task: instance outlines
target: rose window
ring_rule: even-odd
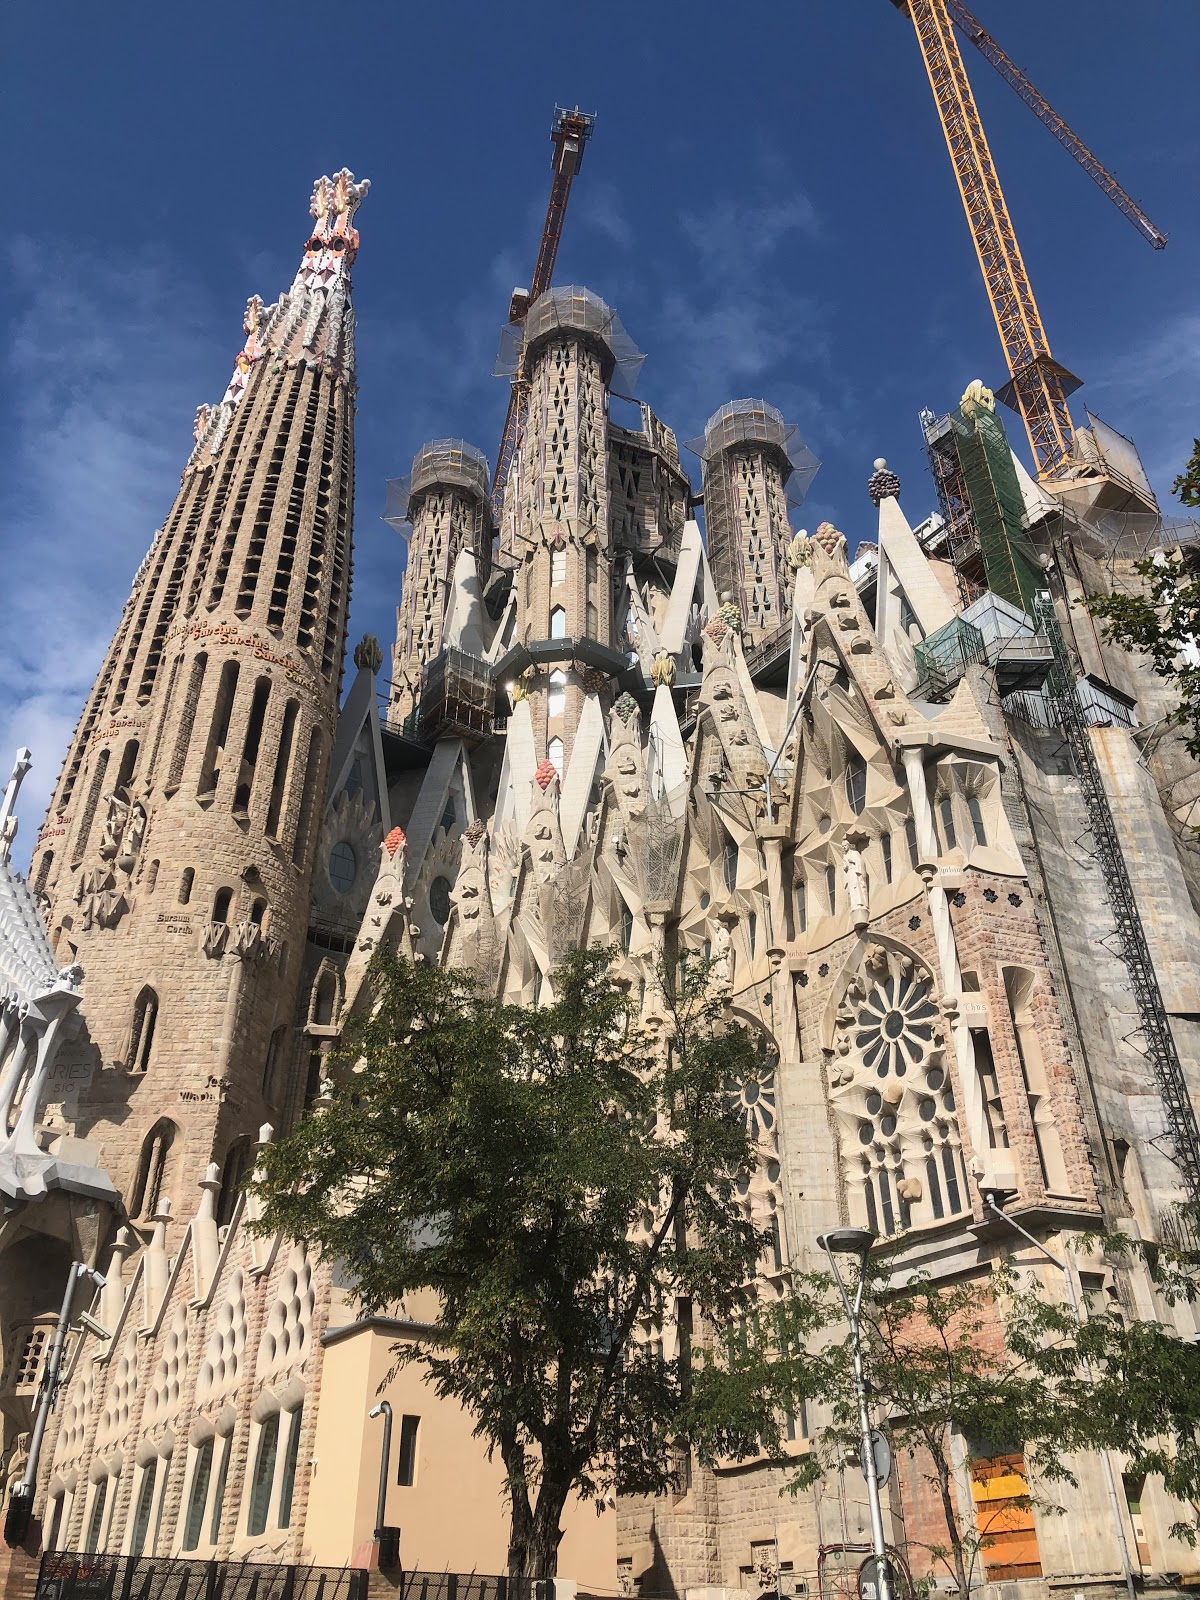
[[[904,1077],[911,1066],[921,1061],[930,1047],[937,1019],[937,1008],[930,997],[930,981],[910,975],[890,975],[869,991],[858,1010],[855,1041],[864,1065],[882,1078],[889,1076]]]
[[[730,1097],[743,1119],[747,1132],[752,1139],[758,1141],[772,1134],[776,1123],[776,1092],[773,1065],[762,1068],[760,1072],[748,1075],[741,1081],[729,1086]]]

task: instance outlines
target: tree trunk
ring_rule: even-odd
[[[525,1578],[529,1572],[530,1552],[529,1548],[533,1522],[532,1510],[530,1504],[524,1454],[515,1450],[502,1450],[507,1472],[507,1491],[510,1504],[510,1527],[507,1570],[510,1578]]]
[[[557,1577],[558,1552],[562,1534],[561,1522],[568,1490],[556,1482],[549,1483],[543,1478],[532,1518],[526,1545],[526,1570],[520,1575],[535,1580]]]
[[[969,1591],[963,1553],[962,1541],[953,1494],[949,1467],[939,1456],[936,1460],[936,1466],[940,1495],[953,1557],[955,1574],[960,1600],[969,1600]]]

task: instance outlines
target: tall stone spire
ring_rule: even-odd
[[[197,414],[195,441],[174,505],[140,569],[75,735],[35,851],[31,879],[46,901],[59,961],[84,960],[89,972],[87,1034],[65,1118],[100,1143],[133,1217],[154,1192],[170,1192],[160,1163],[182,1160],[199,1171],[262,1121],[285,1121],[290,1106],[266,1100],[267,1084],[288,1083],[276,1059],[291,1018],[342,665],[349,592],[353,481],[354,341],[349,272],[360,241],[353,219],[368,186],[345,170],[313,186],[311,230],[292,287],[272,306],[252,297],[243,320],[244,337],[225,396]]]

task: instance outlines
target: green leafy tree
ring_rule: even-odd
[[[1194,439],[1194,448],[1182,474],[1176,477],[1172,486],[1172,492],[1188,508],[1200,508],[1200,439]]]
[[[980,1560],[1009,1525],[1009,1508],[1059,1510],[1058,1490],[1074,1484],[1078,1455],[1105,1449],[1120,1452],[1126,1470],[1136,1476],[1161,1473],[1166,1491],[1193,1509],[1193,1515],[1177,1523],[1172,1532],[1194,1543],[1199,1529],[1195,1513],[1200,1491],[1200,1350],[1164,1325],[1104,1314],[1081,1323],[1065,1302],[1049,1299],[1038,1286],[1021,1287],[1013,1270],[999,1267],[985,1278],[941,1286],[918,1276],[898,1291],[889,1287],[886,1262],[875,1262],[861,1321],[874,1414],[897,1458],[909,1456],[940,1504],[946,1534],[922,1544],[931,1565],[944,1567],[966,1597],[981,1579]],[[826,1419],[790,1487],[797,1493],[858,1453],[859,1438],[849,1339],[829,1337],[840,1321],[840,1302],[828,1280],[811,1278],[796,1301],[761,1312],[760,1343],[802,1367],[791,1379],[791,1392],[818,1396]],[[961,1492],[963,1451],[978,1458],[1023,1454],[1028,1491],[980,1514]],[[1161,1277],[1170,1294],[1183,1295],[1195,1281],[1174,1256]]]
[[[710,1372],[690,1358],[692,1325],[728,1326],[741,1315],[767,1239],[744,1218],[734,1183],[755,1154],[728,1087],[763,1069],[761,1043],[744,1027],[732,1025],[699,968],[683,975],[667,1002],[665,1026],[648,1030],[611,974],[612,951],[577,952],[554,977],[555,1003],[539,1008],[508,1007],[481,995],[464,974],[412,963],[381,949],[369,972],[369,1003],[346,1029],[327,1102],[264,1155],[257,1183],[264,1231],[281,1230],[340,1260],[369,1312],[394,1305],[417,1291],[434,1291],[442,1305],[438,1334],[397,1349],[397,1360],[420,1363],[438,1395],[458,1400],[475,1419],[475,1434],[503,1461],[511,1518],[508,1566],[512,1576],[553,1576],[567,1497],[660,1491],[674,1481],[686,1451],[744,1453],[778,1443],[777,1378],[751,1353]],[[664,1359],[643,1332],[667,1308],[676,1310],[680,1348]]]

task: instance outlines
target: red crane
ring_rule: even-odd
[[[594,128],[595,116],[556,106],[551,130],[553,179],[533,277],[529,291],[515,290],[509,309],[509,323],[522,325],[531,305],[550,287],[572,183],[581,165],[585,145]],[[492,499],[495,517],[500,518],[508,475],[524,424],[528,399],[528,385],[522,356],[518,358],[517,370],[512,380],[506,417],[493,478]]]

